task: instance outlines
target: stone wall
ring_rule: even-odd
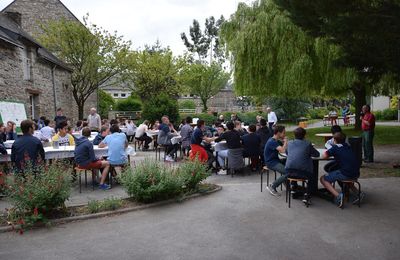
[[[24,30],[34,37],[38,35],[41,31],[40,26],[52,20],[57,20],[63,18],[67,20],[70,20],[79,22],[73,14],[58,0],[16,0],[3,10],[3,12],[17,12],[22,15],[21,20],[22,24],[21,25]]]
[[[21,14],[21,28],[34,37],[41,33],[40,26],[52,20],[57,20],[62,18],[68,20],[79,22],[79,20],[58,0],[15,0],[1,12],[16,12]],[[69,117],[74,118],[78,116],[76,103],[71,92],[71,82],[64,82],[64,72],[58,72],[57,69],[56,76],[57,93],[58,91],[63,94],[57,95],[57,99],[60,99],[58,103],[65,109],[71,110]],[[91,107],[97,107],[97,93],[93,93],[88,99],[85,104],[85,110],[84,117],[88,114]],[[64,83],[66,87],[62,88]],[[62,77],[59,80],[58,76]]]
[[[26,112],[28,117],[32,117],[31,112],[30,95],[34,95],[36,100],[36,117],[43,116],[53,119],[55,115],[55,105],[64,109],[67,117],[76,120],[77,113],[74,110],[73,101],[69,95],[65,95],[66,91],[65,86],[70,86],[70,72],[60,69],[55,69],[55,84],[57,100],[56,105],[54,102],[52,76],[52,64],[48,63],[42,59],[37,57],[35,48],[25,46],[30,50],[29,54],[31,61],[31,80],[24,80],[22,55],[23,49],[14,46],[0,41],[0,99],[17,101],[25,103]]]

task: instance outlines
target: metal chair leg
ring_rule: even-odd
[[[262,193],[263,189],[263,172],[264,172],[262,168],[261,172],[260,176],[261,174],[261,183],[260,181],[261,185],[260,184],[261,188],[260,186],[261,190]]]

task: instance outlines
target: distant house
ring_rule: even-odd
[[[32,38],[33,37],[20,28],[21,15],[17,13],[3,12],[0,15],[0,99],[18,101],[24,103],[29,118],[37,119],[41,116],[46,116],[50,118],[54,118],[56,107],[63,107],[67,115],[72,115],[73,99],[69,96],[63,94],[70,90],[71,78],[71,70],[68,66],[58,59]]]
[[[118,81],[118,76],[113,78],[108,81],[102,86],[100,88],[107,93],[117,100],[121,99],[125,99],[131,96],[132,90],[132,89],[128,84],[128,83]]]
[[[15,0],[2,10],[0,14],[14,17],[14,21],[18,26],[20,30],[23,30],[25,35],[29,35],[32,41],[39,45],[34,39],[42,33],[41,26],[51,21],[63,19],[80,23],[79,19],[59,0]],[[76,120],[78,116],[77,111],[77,107],[72,95],[71,89],[70,68],[68,72],[68,80],[62,80],[58,78],[58,70],[61,70],[61,66],[53,67],[56,72],[55,75],[56,95],[50,100],[47,98],[37,99],[39,103],[47,104],[46,110],[46,112],[36,111],[41,115],[47,115],[51,118],[54,118],[54,112],[53,105],[49,106],[49,104],[56,104],[55,106],[63,108],[67,117]],[[48,88],[47,85],[39,81],[47,72],[37,66],[34,46],[32,50],[28,48],[26,50],[27,55],[34,55],[28,57],[32,71],[32,77],[33,79],[31,84],[37,88],[41,88],[41,95],[47,97],[48,93],[52,93],[52,88]],[[97,93],[93,93],[85,103],[85,110],[88,114],[91,107],[97,107]],[[12,71],[5,71],[0,67],[1,78],[0,79],[0,87],[2,80],[9,80],[20,77]],[[52,58],[54,63],[55,61],[60,62],[57,58],[46,51]],[[30,98],[26,96],[19,96],[22,101]],[[43,77],[43,80],[51,80],[51,73],[50,76]],[[3,50],[0,46],[0,55],[5,55]],[[23,86],[19,83],[15,83],[15,86],[20,88]],[[41,52],[44,52],[45,49],[40,46]],[[42,76],[34,76],[40,72]],[[15,57],[20,54],[13,53]],[[25,55],[22,59],[26,59],[25,54],[20,55]]]

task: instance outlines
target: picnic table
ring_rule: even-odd
[[[315,136],[320,137],[324,137],[325,142],[326,142],[332,138],[333,136],[333,134],[331,133],[318,133],[316,134],[315,135]]]

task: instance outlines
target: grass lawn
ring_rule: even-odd
[[[375,131],[374,141],[374,145],[400,144],[400,127],[394,126],[376,126]],[[330,127],[323,127],[319,128],[306,129],[308,135],[305,137],[317,146],[321,148],[324,144],[324,138],[315,136],[315,134],[320,133],[330,133]],[[357,131],[352,127],[342,127],[343,131],[348,137],[355,136],[361,136],[361,131]],[[287,133],[287,134],[290,139],[294,138],[293,132],[291,131]]]

